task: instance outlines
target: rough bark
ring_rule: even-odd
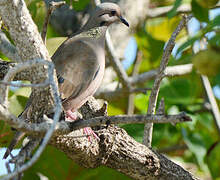
[[[82,137],[82,131],[76,131],[64,136],[57,136],[51,140],[51,145],[55,146],[66,154],[69,158],[73,160],[77,163],[85,167],[90,168],[95,168],[101,165],[104,165],[111,168],[123,173],[128,176],[135,179],[161,179],[165,180],[180,179],[178,180],[196,179],[195,177],[181,167],[171,161],[164,156],[152,150],[141,144],[136,141],[131,137],[122,129],[115,126],[111,126],[105,129],[98,131],[98,134],[100,138],[100,143],[94,140],[91,144],[87,141],[87,137]]]
[[[50,60],[48,52],[43,42],[35,24],[32,19],[26,7],[25,2],[21,0],[17,1],[9,0],[11,1],[5,0],[0,0],[0,14],[5,25],[8,27],[10,35],[16,46],[16,48],[21,59],[24,61],[32,59],[41,59]],[[31,118],[35,121],[37,121],[38,117],[41,116],[52,107],[48,104],[52,104],[52,96],[49,88],[35,88],[32,92],[33,101],[35,106],[31,106],[30,110],[32,109],[33,112],[39,112],[37,113],[30,113],[32,117]],[[32,83],[39,83],[44,81],[47,77],[47,66],[40,66],[31,70],[31,79]]]

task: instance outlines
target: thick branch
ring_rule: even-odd
[[[67,135],[60,136],[54,137],[51,141],[51,145],[52,145],[65,152],[67,156],[73,160],[77,163],[85,167],[90,168],[94,168],[103,165],[117,170],[134,179],[161,179],[165,180],[180,179],[178,180],[197,179],[188,172],[165,157],[155,152],[143,145],[137,142],[126,133],[123,129],[114,126],[97,132],[100,138],[100,142],[94,141],[90,143],[86,142],[86,137],[82,137],[80,133],[75,131]]]
[[[38,32],[37,28],[32,19],[25,4],[24,0],[0,0],[0,14],[5,25],[8,27],[10,35],[14,42],[16,46],[19,55],[23,61],[31,59],[42,59],[49,60],[50,58],[46,48],[42,41],[40,34]],[[36,121],[39,116],[43,116],[41,115],[49,110],[47,108],[52,108],[48,103],[52,104],[52,95],[49,88],[34,88],[32,92],[32,98],[34,105],[31,111],[39,113],[31,113],[32,119]],[[32,69],[31,78],[32,83],[36,84],[44,81],[47,77],[47,66],[40,66]],[[44,106],[45,108],[40,108]]]

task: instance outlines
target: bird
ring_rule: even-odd
[[[108,26],[115,22],[120,21],[126,25],[129,26],[128,22],[122,17],[120,9],[118,5],[113,3],[103,3],[98,5],[88,21],[79,32],[75,34],[64,42],[57,50],[51,58],[55,65],[56,71],[58,75],[59,89],[63,100],[62,103],[64,109],[67,115],[70,119],[75,120],[76,118],[72,112],[74,112],[78,109],[87,101],[88,97],[93,95],[100,85],[102,81],[104,75],[105,63],[105,36]],[[87,135],[91,133],[96,137],[97,137],[95,133],[89,128],[85,128],[84,130]]]
[[[75,121],[77,117],[74,112],[75,112],[87,101],[90,96],[94,95],[94,94],[101,84],[104,75],[105,63],[105,38],[106,32],[108,28],[111,24],[116,22],[120,22],[124,24],[129,27],[129,23],[123,17],[120,8],[117,4],[113,3],[106,2],[98,5],[92,13],[86,24],[77,32],[71,36],[60,45],[51,58],[56,70],[58,81],[59,90],[62,101],[62,105],[66,115],[68,119]],[[84,128],[84,133],[88,135],[92,135],[98,139],[97,135],[93,132],[91,128]],[[10,149],[5,152],[4,159],[8,156],[13,148],[13,147],[9,145]]]

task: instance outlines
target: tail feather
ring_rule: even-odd
[[[22,138],[25,134],[24,132],[19,132],[17,130],[12,140],[5,153],[3,157],[3,159],[6,159],[9,155],[13,149]]]

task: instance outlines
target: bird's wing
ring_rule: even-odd
[[[56,70],[60,81],[59,86],[61,97],[67,100],[74,99],[86,90],[96,75],[96,73],[99,69],[99,65],[97,61],[97,56],[92,46],[81,38],[79,39],[70,39],[64,42],[61,46],[52,57],[52,59],[55,64]]]

